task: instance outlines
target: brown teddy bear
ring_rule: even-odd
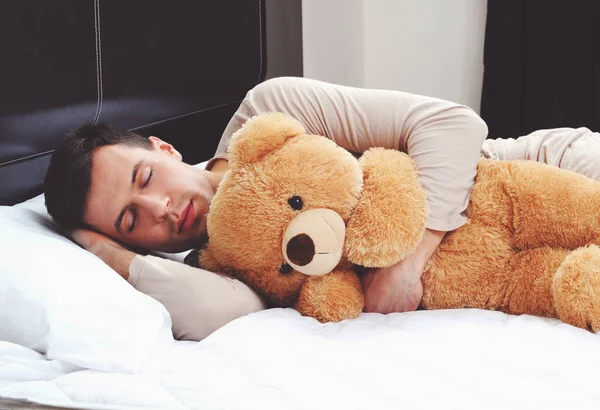
[[[367,151],[359,159],[323,136],[308,135],[299,122],[281,113],[268,113],[251,118],[233,137],[229,152],[229,168],[213,199],[208,217],[208,244],[200,255],[200,265],[207,269],[226,272],[242,280],[262,294],[273,306],[294,307],[301,313],[323,321],[338,321],[358,316],[363,309],[364,297],[355,267],[383,267],[393,265],[415,250],[424,232],[427,216],[425,195],[420,185],[415,165],[407,155],[398,151],[376,148]],[[482,159],[478,166],[478,173],[467,212],[468,223],[447,235],[429,262],[422,277],[424,292],[422,306],[427,309],[456,308],[466,307],[499,310],[513,314],[528,314],[559,318],[568,323],[595,331],[600,329],[600,237],[600,183],[571,172],[533,162],[503,162]]]

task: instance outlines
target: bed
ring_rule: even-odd
[[[598,383],[600,371],[599,337],[553,321],[529,317],[509,317],[501,313],[471,310],[408,313],[388,315],[366,314],[355,320],[337,324],[322,325],[289,309],[274,309],[243,317],[227,325],[200,343],[176,342],[148,358],[142,371],[134,373],[102,372],[77,368],[64,362],[47,360],[44,356],[18,345],[0,342],[1,372],[0,395],[26,398],[44,403],[83,408],[108,409],[152,408],[163,409],[393,409],[597,409],[600,402]]]
[[[291,309],[270,309],[234,320],[199,343],[173,340],[169,314],[160,303],[134,290],[105,264],[67,239],[46,213],[40,186],[53,148],[64,133],[83,122],[107,122],[148,135],[158,135],[179,148],[188,163],[202,165],[214,152],[222,130],[247,90],[265,79],[265,4],[260,0],[182,1],[170,2],[75,0],[33,0],[25,2],[0,2],[0,44],[5,57],[0,68],[0,332],[0,408],[157,409],[401,409],[455,408],[460,409],[600,409],[600,336],[554,320],[477,310],[421,311],[392,315],[362,314],[358,319],[324,325]],[[185,254],[163,256],[181,260]]]

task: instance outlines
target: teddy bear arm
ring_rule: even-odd
[[[350,270],[342,269],[337,269],[327,275],[319,276],[312,276],[307,279],[302,288],[296,302],[295,307],[302,315],[314,317],[321,322],[336,322],[357,317],[361,312],[364,306],[364,296],[361,283],[357,275]]]
[[[427,208],[425,194],[419,182],[414,162],[404,153],[390,149],[374,148],[364,153],[360,160],[363,171],[364,184],[360,200],[349,221],[346,233],[346,255],[351,262],[367,267],[384,267],[393,265],[414,251],[421,239],[427,219]]]

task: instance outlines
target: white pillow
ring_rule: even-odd
[[[101,371],[138,372],[149,356],[173,342],[170,316],[159,302],[137,291],[101,260],[58,233],[57,227],[46,212],[43,195],[12,207],[0,206],[0,340],[16,343],[45,354],[50,358]]]

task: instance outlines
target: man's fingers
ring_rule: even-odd
[[[365,296],[365,304],[364,311],[370,313],[376,311],[378,298],[378,293],[376,287],[373,282],[377,271],[376,269],[369,269],[361,275],[361,280]]]
[[[365,312],[386,314],[396,312],[404,312],[413,311],[417,309],[423,294],[421,282],[418,278],[413,281],[410,276],[400,275],[395,277],[394,273],[399,274],[404,272],[395,272],[385,269],[371,269],[363,274],[361,278],[364,287],[365,295]]]
[[[361,275],[361,281],[366,294],[368,287],[369,289],[372,284],[374,276],[375,278],[376,269],[370,269]]]
[[[83,229],[76,229],[70,232],[70,237],[77,243],[82,247],[87,250],[92,251],[92,248],[96,248],[107,245],[116,244],[111,239],[104,235],[91,230]]]
[[[385,281],[380,280],[383,278],[372,278],[372,284],[366,289],[365,296],[365,312],[372,313],[379,313],[386,314],[393,311],[394,299],[394,291],[387,286]]]

